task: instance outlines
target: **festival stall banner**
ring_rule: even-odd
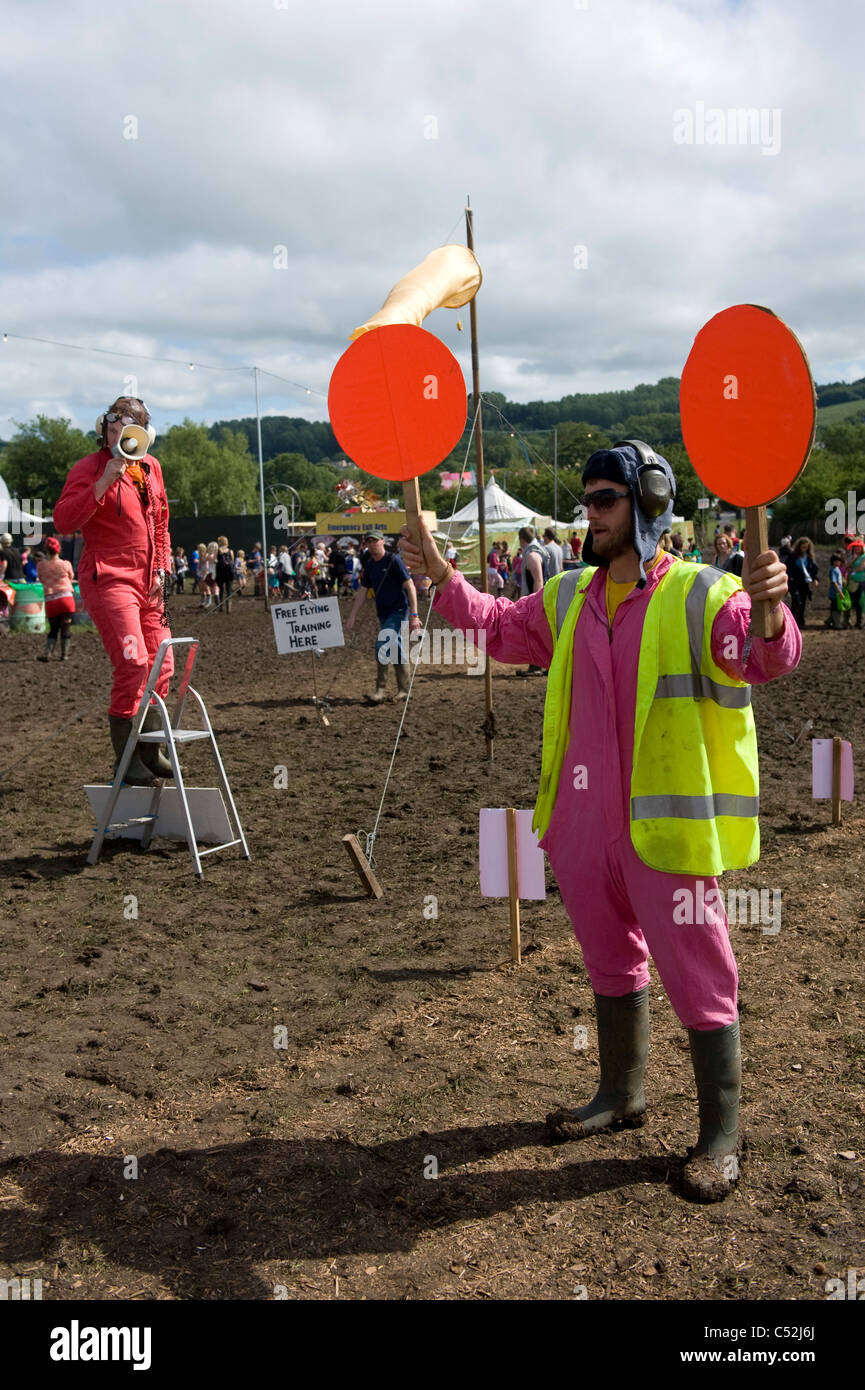
[[[272,605],[271,612],[278,654],[289,654],[302,651],[344,646],[344,639],[337,597],[318,599],[307,599]]]
[[[373,512],[360,511],[350,514],[335,512],[316,514],[316,534],[325,535],[351,535],[361,538],[367,529],[376,529],[389,536],[399,536],[407,521],[407,514],[405,510]],[[423,510],[419,514],[433,533],[438,529],[438,519],[435,511]]]

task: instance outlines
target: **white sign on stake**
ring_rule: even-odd
[[[286,654],[345,645],[337,597],[320,598],[273,604],[271,611],[278,654]]]
[[[508,898],[509,892],[506,809],[480,809],[480,827],[479,842],[481,895]],[[532,829],[533,810],[516,810],[518,878],[518,898],[526,900],[546,899],[544,852],[539,848],[537,832]]]
[[[831,799],[833,795],[832,781],[833,769],[833,739],[812,739],[812,799]],[[850,742],[842,741],[841,746],[840,771],[840,800],[854,801],[854,775],[852,746]]]
[[[697,505],[699,509],[705,509],[709,508],[710,503],[710,499],[707,497],[702,497],[697,499]]]

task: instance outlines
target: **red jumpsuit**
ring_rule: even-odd
[[[168,506],[160,464],[148,454],[139,463],[149,466],[149,490],[152,505],[147,504],[129,475],[114,481],[100,500],[95,499],[94,488],[112,454],[107,447],[78,461],[71,470],[52,515],[56,531],[69,534],[80,529],[86,542],[79,561],[78,581],[82,600],[98,630],[115,671],[108,714],[127,719],[134,716],[158,646],[171,633],[162,621],[162,600],[148,597],[157,572],[171,569],[171,546],[168,528]],[[168,650],[155,690],[164,699],[173,669],[172,649]]]

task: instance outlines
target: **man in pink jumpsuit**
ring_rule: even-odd
[[[541,843],[555,873],[595,993],[601,1078],[599,1092],[590,1104],[547,1116],[550,1137],[557,1142],[642,1123],[646,1104],[642,1085],[648,1050],[648,958],[651,954],[675,1012],[689,1033],[700,1109],[700,1134],[681,1177],[684,1196],[703,1202],[723,1199],[737,1181],[738,1107],[741,1073],[737,1003],[737,971],[716,879],[673,874],[651,868],[638,857],[631,839],[630,808],[638,661],[645,614],[657,586],[672,566],[684,564],[658,544],[671,516],[675,483],[667,462],[638,442],[641,450],[620,446],[592,455],[583,474],[590,528],[587,562],[600,566],[590,582],[574,633],[569,740],[550,823]],[[712,658],[731,678],[759,684],[793,671],[801,654],[801,634],[781,599],[786,590],[786,570],[771,550],[760,556],[718,612],[711,630]],[[435,607],[454,627],[485,631],[487,654],[503,662],[550,667],[554,645],[541,591],[514,603],[479,593],[442,559],[428,530],[421,524],[422,555],[406,538],[403,551],[410,569],[424,569],[437,589]],[[770,639],[749,634],[752,598],[768,600],[772,608]],[[674,919],[675,890],[682,888],[705,907],[689,926]],[[661,498],[641,512],[638,478],[649,468]]]
[[[97,424],[101,434],[101,449],[73,464],[53,513],[54,525],[62,534],[82,530],[85,545],[79,561],[78,581],[82,600],[98,631],[115,670],[109,709],[110,734],[117,760],[122,753],[159,644],[170,635],[163,597],[163,576],[171,569],[171,545],[168,527],[168,506],[160,465],[149,453],[135,463],[117,454],[117,444],[126,423],[149,427],[149,414],[142,400],[123,396]],[[125,778],[132,784],[152,784],[156,777],[171,776],[171,766],[156,744],[138,744]],[[162,665],[156,689],[159,696],[166,696],[173,667],[171,648]],[[146,716],[144,730],[160,728],[155,707]]]

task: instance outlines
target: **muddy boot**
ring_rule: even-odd
[[[162,744],[139,742],[137,752],[142,762],[152,775],[157,778],[173,778],[173,773],[171,763],[164,754]],[[141,732],[155,732],[163,728],[157,706],[150,706],[145,717]]]
[[[699,1113],[699,1134],[697,1144],[685,1166],[683,1174],[683,1195],[692,1201],[707,1203],[720,1201],[732,1191],[738,1178],[738,1109],[741,1086],[741,1061],[739,1019],[721,1029],[688,1031],[697,1090]]]
[[[41,662],[46,662],[51,658],[56,646],[56,637],[50,635],[46,640],[46,646],[44,651],[36,659]]]
[[[375,692],[368,698],[374,703],[380,703],[384,701],[388,667],[385,663],[377,662],[376,685]]]
[[[71,637],[67,634],[62,634],[60,641],[60,660],[65,662],[68,658],[69,649]]]
[[[132,725],[132,719],[109,715],[110,735],[115,754],[115,773],[126,744]],[[139,744],[134,751],[124,778],[125,783],[135,786],[153,786],[156,778],[139,758]]]
[[[405,701],[408,697],[410,682],[410,673],[408,663],[401,663],[396,666],[396,676],[398,688],[398,693],[396,697],[397,701]]]
[[[561,1109],[546,1116],[547,1136],[554,1142],[574,1140],[607,1130],[642,1126],[646,1105],[643,1082],[647,1059],[649,1031],[648,986],[638,991],[619,997],[595,996],[600,1070],[601,1074],[598,1092],[589,1105],[573,1110]]]

